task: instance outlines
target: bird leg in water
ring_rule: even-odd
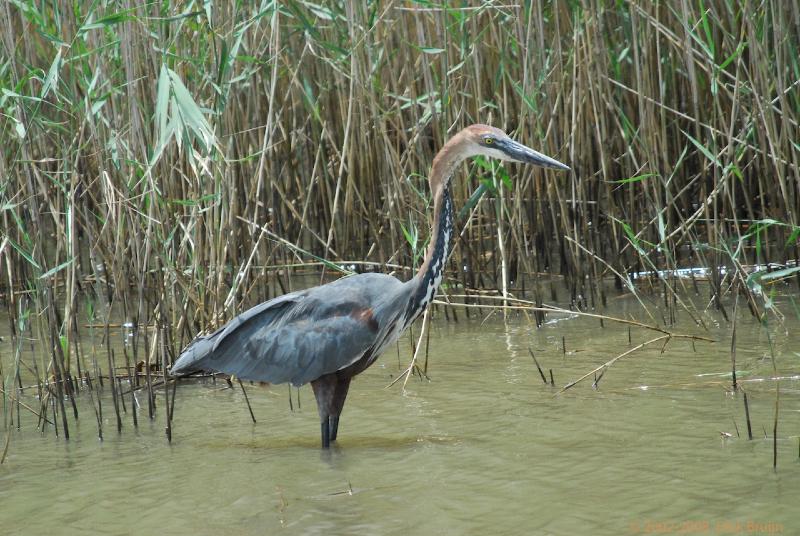
[[[339,416],[330,415],[328,418],[328,424],[330,441],[335,441],[338,433],[338,428]]]
[[[312,387],[317,403],[321,426],[321,436],[322,448],[329,448],[331,437],[330,417],[333,412],[333,402],[337,381],[336,374],[326,374],[311,382]]]
[[[337,438],[339,418],[347,395],[351,379],[352,378],[347,378],[343,379],[339,378],[335,386],[331,413],[329,416],[329,420],[330,440],[334,442]]]
[[[312,387],[317,403],[321,426],[322,447],[327,449],[330,445],[330,441],[335,441],[337,436],[339,418],[349,388],[350,378],[339,378],[335,372],[323,376],[311,382]]]
[[[330,446],[330,434],[329,423],[325,420],[321,420],[321,445],[323,449],[328,449]]]

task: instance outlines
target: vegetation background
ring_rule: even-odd
[[[490,123],[572,167],[572,173],[557,175],[478,160],[464,166],[469,179],[454,181],[461,233],[451,259],[448,293],[473,296],[487,291],[531,297],[537,304],[555,298],[579,308],[594,308],[606,299],[605,279],[630,292],[663,296],[667,311],[679,304],[686,280],[675,277],[677,268],[696,267],[709,279],[708,303],[724,308],[721,296],[737,287],[759,315],[752,292],[765,283],[800,284],[797,270],[800,204],[800,6],[796,0],[493,2],[308,2],[304,1],[56,2],[13,0],[0,4],[0,216],[0,279],[18,356],[25,332],[37,341],[35,358],[20,365],[40,377],[81,376],[104,365],[85,360],[79,341],[82,330],[107,330],[114,318],[131,322],[134,355],[148,355],[147,363],[166,362],[201,329],[217,325],[245,307],[301,284],[291,276],[321,269],[393,271],[407,278],[424,250],[430,206],[426,175],[434,153],[452,133],[473,122]],[[570,295],[558,297],[555,281],[564,281]],[[2,371],[7,390],[17,371]],[[109,350],[108,368],[120,366]]]

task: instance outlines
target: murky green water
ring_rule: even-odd
[[[544,369],[553,369],[556,385],[563,385],[629,348],[627,329],[582,318],[566,318],[537,330],[520,318],[433,324],[428,382],[413,378],[404,394],[398,386],[384,389],[399,373],[397,355],[391,351],[353,383],[342,419],[339,444],[329,452],[320,452],[316,410],[310,388],[300,390],[302,408],[289,409],[286,386],[247,388],[258,422],[252,425],[241,392],[208,383],[183,383],[178,387],[173,444],[166,443],[162,407],[153,423],[142,414],[138,431],[127,415],[121,436],[113,430],[113,411],[106,398],[105,440],[100,443],[88,397],[82,397],[81,418],[70,441],[55,438],[51,428],[42,436],[29,415],[12,438],[8,459],[0,468],[0,534],[366,534],[800,534],[800,460],[797,455],[800,426],[800,339],[796,319],[770,328],[780,374],[794,378],[781,381],[777,472],[773,472],[771,432],[775,400],[774,381],[747,381],[755,439],[748,442],[741,395],[729,392],[730,328],[710,314],[705,317],[718,344],[671,342],[662,356],[658,345],[622,359],[604,375],[596,391],[588,381],[559,396],[542,382],[527,349],[531,346]],[[741,315],[738,338],[739,369],[750,373],[744,379],[771,377],[772,365],[765,330]],[[633,330],[633,346],[655,336],[651,333]],[[408,339],[401,344],[402,366],[409,360]],[[561,353],[562,336],[566,338],[567,356]]]

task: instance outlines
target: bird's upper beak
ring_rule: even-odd
[[[564,164],[515,141],[510,139],[506,139],[496,145],[511,160],[559,170],[570,170],[570,168]]]

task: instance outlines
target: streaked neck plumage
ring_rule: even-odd
[[[430,186],[434,201],[434,215],[429,244],[423,262],[413,280],[418,281],[417,287],[408,304],[406,311],[406,325],[410,324],[427,306],[433,299],[441,282],[445,264],[448,258],[450,241],[453,233],[453,206],[450,191],[450,180],[456,167],[468,156],[467,151],[468,140],[462,132],[450,139],[439,152],[434,159],[429,178]]]

